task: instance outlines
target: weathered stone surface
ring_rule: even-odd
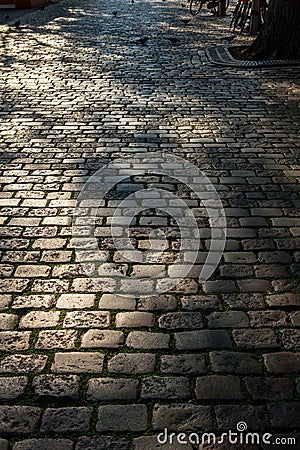
[[[128,442],[125,438],[121,438],[109,436],[96,436],[90,437],[84,436],[79,438],[76,445],[75,450],[106,450],[110,449],[115,450],[128,450]]]
[[[75,309],[88,308],[94,306],[95,298],[95,294],[77,294],[74,293],[70,294],[61,294],[57,301],[56,306],[56,308],[63,309]]]
[[[68,439],[25,439],[27,440],[20,441],[14,444],[13,450],[50,450],[48,449],[55,450],[73,450],[73,442]]]
[[[46,397],[47,398],[58,399],[63,398],[74,399],[78,399],[79,395],[79,377],[74,375],[65,375],[61,376],[53,375],[39,375],[34,378],[32,385],[35,396],[38,399]]]
[[[177,355],[163,355],[161,358],[160,370],[162,373],[181,374],[203,374],[207,371],[206,366],[204,355],[200,354],[179,354]]]
[[[47,408],[45,411],[42,419],[41,430],[44,433],[56,433],[79,432],[84,432],[89,431],[90,427],[92,411],[90,407],[63,407],[61,408]]]
[[[275,399],[280,400],[291,400],[293,396],[293,385],[292,381],[286,378],[276,378],[254,377],[248,377],[244,379],[247,388],[251,395],[254,400],[267,400],[271,401]]]
[[[73,312],[68,312],[65,317],[63,324],[63,327],[68,328],[107,328],[110,323],[110,315],[108,312],[90,311],[75,311]]]
[[[120,331],[114,331],[108,330],[104,331],[96,330],[89,330],[82,336],[82,340],[81,347],[84,348],[118,348],[123,344],[124,340],[124,334]]]
[[[22,317],[20,321],[19,328],[45,328],[49,328],[57,326],[59,322],[60,313],[53,311],[46,312],[42,311],[33,311],[26,314]]]
[[[31,332],[6,331],[2,331],[1,333],[0,331],[0,350],[8,352],[26,350],[29,348],[29,341],[31,334]]]
[[[179,439],[186,441],[188,443],[182,444],[178,443],[177,439],[169,436],[166,438],[164,432],[160,437],[158,434],[154,436],[150,436],[138,437],[133,440],[134,450],[147,450],[152,449],[175,450],[181,450],[185,449],[188,450],[192,450],[192,446],[188,442],[185,437],[180,436]],[[163,442],[163,444],[159,446],[159,442]],[[167,440],[167,443],[164,442]]]
[[[97,352],[70,352],[66,353],[56,353],[54,356],[54,361],[51,368],[52,371],[58,373],[101,373],[103,368],[104,358],[104,354]]]
[[[211,362],[212,370],[216,372],[220,372],[232,374],[258,374],[262,373],[262,365],[251,354],[226,351],[215,351],[210,353],[210,358]]]
[[[202,317],[201,313],[193,312],[176,312],[172,313],[169,313],[161,316],[158,321],[159,327],[163,329],[170,329],[168,330],[177,329],[197,329],[202,328]]]
[[[278,428],[297,429],[299,420],[300,410],[300,402],[291,402],[287,403],[276,403],[269,405],[269,412],[271,416],[271,422],[274,427]]]
[[[75,343],[77,336],[77,332],[73,330],[49,330],[45,331],[41,331],[39,334],[38,339],[35,345],[36,349],[72,349],[75,347]]]
[[[132,328],[149,327],[147,328],[153,327],[155,320],[155,315],[147,312],[138,311],[134,311],[136,312],[131,312],[117,313],[116,318],[116,328]]]
[[[5,401],[14,400],[21,396],[24,392],[28,382],[28,378],[24,376],[19,376],[21,377],[1,377],[0,380],[0,401],[5,402]]]
[[[276,353],[271,353],[263,355],[264,361],[267,371],[273,374],[281,374],[298,373],[300,370],[300,353],[278,352],[274,352]]]
[[[154,430],[162,430],[166,428],[171,431],[175,431],[176,433],[184,431],[189,432],[197,432],[202,431],[204,432],[211,429],[212,421],[210,407],[185,403],[174,404],[160,405],[154,405],[152,425]]]
[[[196,398],[202,400],[240,400],[244,398],[244,396],[241,390],[240,381],[239,377],[235,376],[227,375],[226,376],[220,375],[214,375],[210,376],[204,376],[196,379]]]
[[[99,407],[98,412],[98,421],[96,425],[96,429],[98,432],[113,431],[121,432],[122,431],[129,431],[140,432],[146,430],[148,417],[147,410],[146,406],[141,404],[132,404],[128,405],[104,405]],[[126,420],[123,419],[126,417]]]
[[[33,372],[36,373],[40,372],[45,368],[48,358],[47,356],[43,355],[26,355],[17,354],[13,355],[4,357],[0,363],[0,373],[29,373]]]
[[[169,335],[161,333],[155,333],[138,331],[130,332],[126,340],[126,345],[131,348],[148,349],[161,349],[168,348],[170,339]]]
[[[194,350],[208,348],[225,348],[232,347],[231,339],[226,331],[220,330],[200,330],[202,331],[179,332],[175,334],[175,340],[176,348],[180,350]]]
[[[120,353],[117,355],[112,357],[108,363],[108,371],[112,373],[118,373],[123,374],[134,375],[150,373],[154,372],[155,368],[156,360],[156,355],[149,353]]]
[[[232,404],[228,405],[221,405],[215,406],[215,412],[218,425],[220,430],[236,430],[237,423],[242,421],[246,423],[249,429],[255,429],[257,433],[257,431],[261,431],[265,432],[268,426],[268,418],[263,406],[241,405],[237,405]]]
[[[88,383],[87,393],[86,396],[88,400],[95,401],[102,400],[100,401],[129,400],[134,400],[137,396],[138,380],[126,378],[110,378],[105,377],[99,378],[90,379]]]
[[[142,386],[141,397],[144,399],[165,399],[169,400],[182,399],[186,399],[190,397],[190,383],[187,377],[164,377],[154,376],[144,378],[142,382]]]
[[[227,312],[214,312],[209,315],[208,320],[208,328],[232,328],[245,327],[249,326],[249,320],[245,312],[239,311],[229,311]]]
[[[20,435],[29,435],[35,432],[38,426],[40,418],[41,413],[41,409],[36,407],[26,406],[0,406],[0,432],[4,434],[11,435],[12,437]]]

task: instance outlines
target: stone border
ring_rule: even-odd
[[[224,46],[212,46],[205,49],[206,55],[210,62],[214,64],[225,66],[229,66],[239,68],[243,68],[247,67],[252,68],[268,67],[277,66],[287,66],[300,65],[300,60],[266,60],[250,61],[238,60],[234,58],[231,54],[229,50],[230,47]]]

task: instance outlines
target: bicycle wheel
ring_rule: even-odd
[[[191,15],[195,16],[199,13],[203,6],[206,1],[207,0],[190,0],[190,11]]]

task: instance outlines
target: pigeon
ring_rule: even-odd
[[[186,5],[182,3],[181,4],[181,5],[183,9]]]
[[[10,16],[9,15],[8,13],[5,17],[5,20],[8,20]]]
[[[20,28],[21,22],[20,20],[17,20],[12,26],[17,28],[18,30]]]
[[[134,2],[134,0],[131,0],[132,5]]]
[[[174,37],[166,37],[166,39],[170,41],[170,42],[174,44],[180,42],[180,40],[178,38]]]
[[[117,10],[113,11],[112,10],[112,14],[115,16],[117,16],[118,12]]]
[[[233,41],[236,37],[236,35],[231,35],[233,36],[228,36],[221,39],[223,40],[229,42]]]

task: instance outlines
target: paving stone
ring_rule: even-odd
[[[90,407],[64,407],[60,408],[47,408],[43,415],[41,426],[41,433],[56,433],[79,432],[84,432],[89,431],[90,427],[92,411]]]
[[[146,406],[141,404],[131,404],[129,405],[107,405],[99,406],[98,411],[98,421],[96,425],[96,429],[98,432],[115,431],[119,432],[126,431],[141,432],[146,430],[148,417],[147,410]],[[126,417],[126,420],[123,418]]]
[[[126,340],[126,344],[128,347],[142,349],[163,349],[168,348],[170,339],[169,335],[161,333],[155,333],[139,331],[133,331],[129,333],[129,334]]]
[[[12,406],[0,405],[0,432],[4,434],[10,435],[13,437],[20,435],[29,435],[33,433],[37,430],[41,414],[41,409],[36,407],[26,406]]]
[[[65,317],[63,324],[63,328],[107,328],[110,323],[110,315],[108,312],[90,311],[76,311],[72,312],[68,312]]]
[[[77,332],[73,330],[47,330],[43,331],[40,331],[35,346],[36,349],[53,349],[60,348],[65,350],[68,349],[72,349],[75,347],[75,343],[77,336]]]
[[[4,439],[1,439],[0,437],[0,450],[8,450],[8,441]]]
[[[295,293],[285,293],[281,294],[271,294],[266,296],[266,304],[272,307],[280,307],[299,306],[300,302],[299,295]]]
[[[276,403],[269,405],[269,412],[271,416],[271,422],[274,427],[279,428],[297,429],[298,425],[298,420],[300,412],[300,402],[289,402],[287,403]]]
[[[256,327],[279,327],[287,325],[287,315],[284,311],[276,310],[272,310],[270,311],[251,311],[248,313],[250,320],[251,326]]]
[[[63,309],[81,309],[93,307],[95,302],[95,294],[77,294],[73,293],[75,294],[61,294],[56,303],[56,308]]]
[[[58,373],[101,373],[103,368],[104,358],[104,354],[96,352],[70,352],[66,353],[56,353],[54,356],[54,361],[51,368],[52,371]]]
[[[6,356],[1,360],[0,365],[0,373],[32,373],[30,372],[38,373],[42,371],[45,367],[48,359],[48,357],[44,355],[27,355],[15,354],[10,356]]]
[[[270,329],[264,329],[262,328],[257,330],[253,329],[234,330],[232,334],[235,343],[237,347],[242,348],[250,348],[254,349],[263,348],[273,348],[280,347],[277,337],[274,331]]]
[[[188,375],[197,374],[203,374],[207,371],[205,362],[204,355],[200,354],[178,354],[176,355],[165,355],[161,356],[161,360],[160,371],[164,373]]]
[[[220,372],[232,374],[258,374],[262,373],[262,367],[260,363],[250,354],[246,353],[242,353],[227,351],[212,351],[210,355],[212,370],[216,372]]]
[[[146,399],[163,399],[167,400],[186,399],[190,397],[190,384],[188,378],[184,377],[164,377],[155,376],[151,377],[147,377],[142,380],[142,385],[141,398]]]
[[[237,289],[234,281],[230,280],[217,280],[215,281],[207,281],[203,283],[203,291],[209,294],[212,293],[232,293],[237,291]]]
[[[0,294],[0,311],[5,311],[9,306],[12,300],[12,296],[10,295],[4,294]]]
[[[189,312],[171,312],[173,313],[168,313],[161,316],[158,321],[159,328],[166,329],[197,329],[202,328],[202,317],[201,313]]]
[[[14,314],[10,314],[0,313],[0,330],[9,331],[7,330],[12,330],[14,329],[16,325],[18,320],[18,316]]]
[[[138,300],[137,305],[137,309],[141,310],[150,311],[171,311],[176,309],[178,301],[177,300],[173,295],[167,294],[163,294],[165,295],[161,295],[150,297],[143,297]]]
[[[290,400],[293,398],[293,394],[294,390],[292,381],[286,378],[276,378],[254,377],[248,377],[244,379],[247,388],[251,395],[254,400],[264,400],[271,401],[275,399],[278,400]]]
[[[0,380],[0,401],[3,402],[11,400],[14,400],[21,396],[24,392],[28,382],[28,378],[24,376],[19,376],[21,377],[1,377]]]
[[[128,450],[128,442],[125,438],[121,438],[110,436],[95,436],[91,437],[83,436],[78,439],[77,444],[74,450],[105,450],[109,449],[118,450]]]
[[[32,386],[34,391],[35,397],[39,399],[44,398],[61,399],[65,398],[72,399],[79,399],[79,377],[74,375],[65,375],[61,376],[53,375],[37,375],[33,380]]]
[[[121,401],[130,400],[134,400],[137,396],[138,380],[126,378],[111,378],[105,377],[103,378],[94,378],[89,380],[88,383],[87,393],[86,396],[88,400],[95,401],[106,401],[123,400]]]
[[[263,355],[264,361],[267,371],[273,374],[286,374],[295,373],[299,372],[300,368],[300,353],[278,352],[270,353]]]
[[[33,328],[45,328],[56,327],[59,322],[60,313],[53,311],[46,312],[42,311],[33,311],[26,314],[21,318],[19,326],[20,329]]]
[[[194,350],[208,348],[225,348],[232,347],[231,339],[226,331],[220,330],[202,330],[200,331],[181,332],[175,333],[175,340],[176,348],[180,350]]]
[[[56,450],[73,450],[73,442],[68,439],[27,439],[22,441],[16,442],[13,447],[13,450],[49,450],[47,449]]]
[[[46,294],[44,295],[38,295],[18,296],[16,297],[13,302],[13,308],[15,309],[40,308],[49,308],[53,306],[55,302],[55,295]]]
[[[166,427],[169,431],[180,432],[205,432],[211,429],[212,422],[210,406],[195,405],[187,403],[175,403],[173,404],[167,404],[163,405],[155,404],[153,410],[153,415],[152,424],[153,430],[164,430]]]
[[[215,310],[222,309],[222,305],[219,299],[216,295],[202,295],[194,296],[196,295],[192,295],[190,296],[183,296],[181,300],[182,306],[182,308],[190,311],[199,310]]]
[[[111,358],[108,363],[108,371],[112,373],[118,373],[123,374],[134,375],[152,373],[155,371],[156,359],[156,355],[149,353],[119,353]]]
[[[244,396],[241,389],[239,377],[235,376],[227,375],[226,376],[220,375],[214,375],[210,376],[203,376],[196,379],[196,389],[195,387],[196,398],[202,400],[240,400],[244,398]]]
[[[15,351],[27,350],[29,347],[29,341],[31,334],[31,332],[23,331],[25,332],[11,331],[1,331],[0,334],[0,350],[8,352]]]
[[[180,450],[184,449],[188,450],[192,450],[192,447],[184,436],[179,436],[179,441],[182,440],[186,441],[188,443],[182,444],[178,443],[178,440],[172,436],[166,436],[165,431],[154,436],[150,436],[140,437],[133,439],[134,450],[143,450],[154,449],[162,450],[160,449],[169,450]],[[161,441],[162,445],[159,444]]]
[[[121,296],[110,294],[103,294],[99,302],[99,309],[111,309],[116,310],[120,309],[127,310],[135,310],[136,302],[135,298],[129,297]]]
[[[256,432],[260,431],[265,432],[268,426],[268,419],[264,409],[262,406],[244,405],[240,405],[231,404],[227,405],[218,405],[214,407],[218,426],[220,430],[228,431],[229,429],[236,430],[236,424],[242,421],[246,423],[248,428],[256,431]]]
[[[135,312],[132,312],[117,313],[116,318],[116,328],[128,328],[153,327],[155,320],[155,315],[150,313],[146,312],[133,311]]]
[[[115,331],[107,330],[103,331],[97,330],[89,330],[82,336],[82,340],[81,347],[84,348],[119,348],[124,342],[124,336],[123,332],[119,331]]]
[[[245,327],[249,326],[249,321],[247,316],[245,312],[239,311],[230,311],[226,312],[217,312],[211,313],[208,317],[208,328],[228,328]]]
[[[300,350],[300,330],[287,329],[286,330],[282,330],[281,336],[281,340],[284,348],[287,350]]]

